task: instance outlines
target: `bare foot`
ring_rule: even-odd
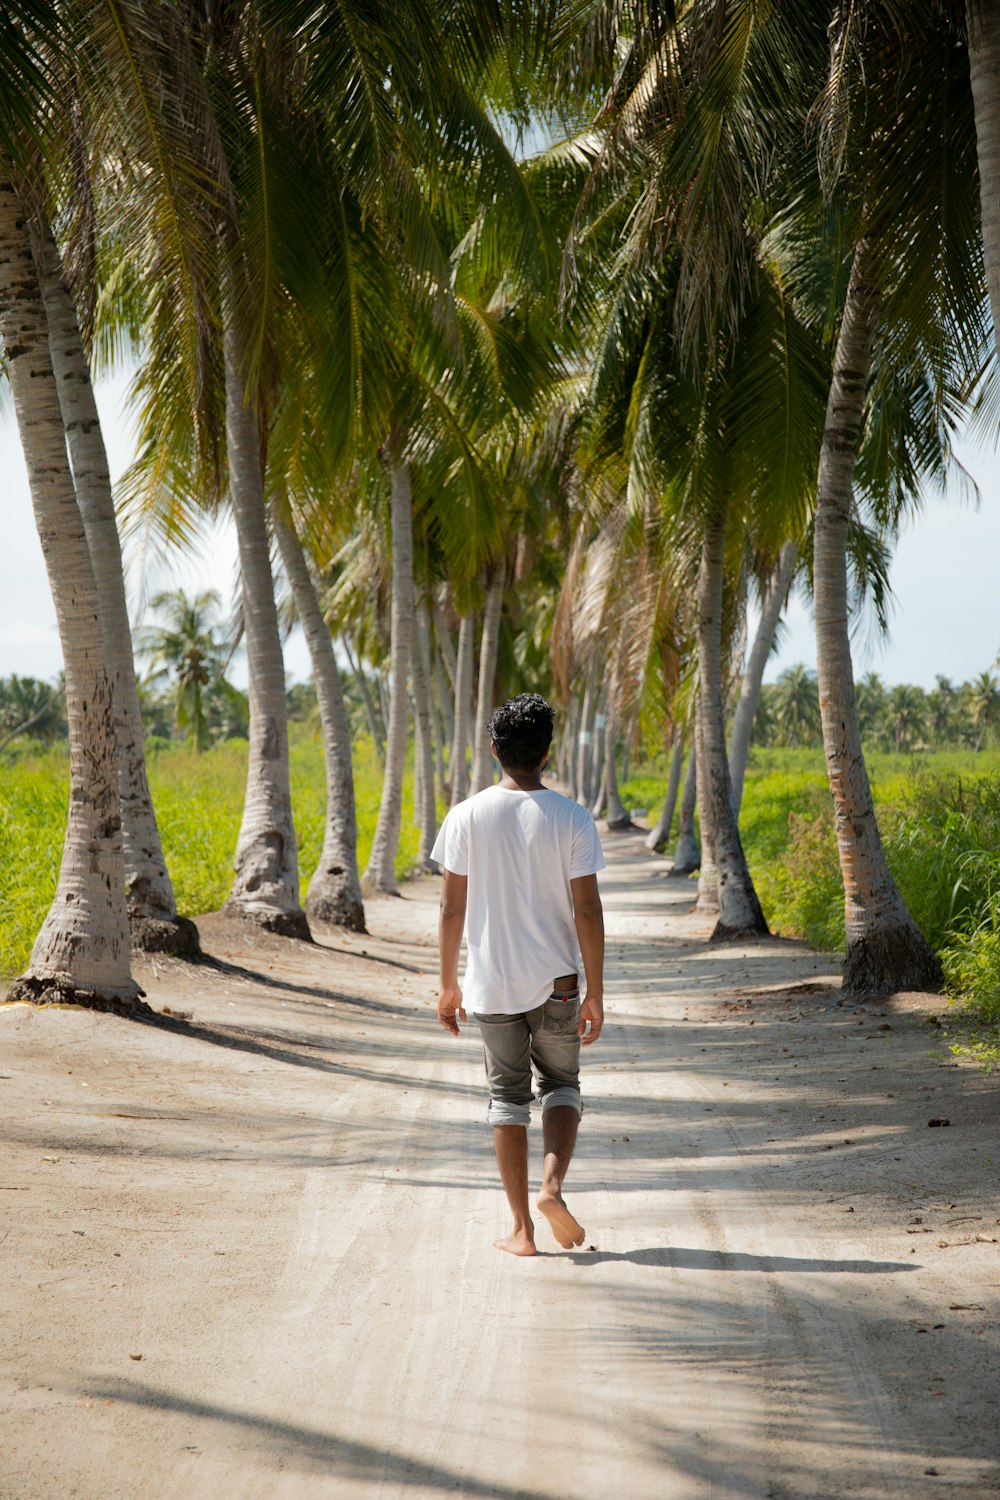
[[[517,1256],[523,1257],[536,1255],[537,1251],[530,1231],[516,1231],[505,1238],[494,1242],[495,1248]]]
[[[585,1232],[568,1208],[561,1194],[542,1189],[537,1201],[537,1207],[546,1218],[558,1243],[564,1248],[568,1249],[581,1245],[585,1237]]]

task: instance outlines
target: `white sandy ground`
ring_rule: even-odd
[[[151,1004],[194,1011],[190,1035],[80,1012],[0,1010],[0,1495],[5,1500],[404,1500],[451,1495],[519,1500],[878,1500],[1000,1494],[1000,1153],[998,1081],[954,1060],[927,1012],[941,1002],[905,996],[887,1007],[841,1005],[831,961],[789,942],[713,949],[689,909],[692,893],[629,835],[605,839],[612,859],[603,881],[610,939],[607,1031],[586,1059],[586,1116],[566,1193],[594,1249],[560,1254],[542,1222],[539,1258],[521,1262],[491,1248],[507,1223],[485,1126],[480,1049],[474,1027],[455,1043],[433,1016],[436,882],[428,877],[368,907],[372,934],[310,947],[210,917],[201,926],[216,969],[162,963],[143,972]]]

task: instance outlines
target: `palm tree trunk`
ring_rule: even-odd
[[[506,559],[502,557],[491,568],[485,603],[479,658],[479,676],[474,737],[474,750],[471,787],[473,795],[493,783],[493,760],[490,747],[489,721],[495,705],[493,701],[499,646],[499,634],[506,577]]]
[[[0,327],[39,537],[50,582],[64,660],[70,748],[70,805],[59,879],[54,900],[34,944],[28,969],[12,986],[10,998],[37,1002],[73,1003],[131,1013],[141,1008],[139,987],[132,977],[118,782],[118,757],[111,686],[105,663],[99,598],[85,531],[73,483],[38,279],[26,230],[26,215],[9,179],[0,176]]]
[[[678,840],[674,855],[672,874],[680,876],[687,875],[700,868],[701,852],[694,831],[694,820],[697,803],[697,767],[698,761],[696,745],[692,742],[681,799]]]
[[[597,710],[594,716],[593,730],[590,746],[590,782],[594,797],[593,811],[595,818],[603,811],[606,798],[606,790],[604,778],[605,742],[609,717],[604,710],[606,706],[603,695],[597,700]]]
[[[356,808],[351,751],[351,736],[341,680],[330,632],[323,617],[315,585],[303,547],[290,520],[276,512],[274,526],[282,563],[293,592],[296,611],[304,632],[310,656],[323,737],[326,789],[326,809],[323,848],[307,892],[306,915],[311,924],[340,927],[359,932],[366,930],[356,850],[357,840]]]
[[[568,795],[576,799],[576,754],[578,727],[580,718],[580,699],[572,694],[566,716],[563,731],[560,737],[557,759],[557,774]]]
[[[391,693],[387,731],[385,772],[379,811],[371,852],[364,879],[377,892],[398,895],[395,866],[400,834],[408,720],[407,671],[409,667],[414,608],[411,485],[409,468],[394,455],[391,466],[391,510],[392,588],[390,624],[391,635],[390,648]]]
[[[271,569],[265,509],[259,425],[255,411],[247,403],[233,310],[229,305],[224,333],[227,449],[230,499],[237,532],[242,580],[243,613],[249,674],[250,725],[246,796],[234,863],[236,876],[224,909],[272,931],[309,940],[308,922],[300,904],[296,838],[291,807],[284,668]]]
[[[444,668],[440,651],[434,646],[432,650],[433,666],[433,680],[441,724],[441,731],[439,743],[438,778],[438,793],[442,800],[448,800],[448,769],[445,751],[452,745],[454,734],[454,720],[453,703]]]
[[[605,730],[604,755],[604,779],[606,795],[606,820],[608,829],[612,831],[623,831],[634,827],[631,817],[621,802],[618,785],[616,759],[617,733],[613,715],[609,714]]]
[[[847,946],[844,968],[844,989],[851,993],[877,993],[938,988],[943,981],[940,966],[909,913],[888,868],[880,838],[858,725],[849,634],[846,552],[853,483],[877,309],[877,292],[867,266],[867,245],[862,241],[856,247],[837,344],[818,472],[815,525],[814,593],[819,691],[825,752],[844,887]]]
[[[461,617],[454,680],[455,691],[454,728],[450,762],[451,796],[450,805],[454,806],[467,798],[469,787],[467,749],[469,734],[468,721],[473,665],[474,618],[471,613]]]
[[[729,762],[733,793],[734,814],[739,818],[744,780],[753,725],[759,701],[764,670],[773,645],[776,631],[798,561],[798,544],[790,541],[782,547],[777,566],[768,586],[763,603],[761,617],[744,674],[732,729]]]
[[[432,718],[432,699],[429,676],[429,628],[425,605],[422,599],[416,601],[414,615],[415,633],[412,656],[412,672],[414,707],[416,792],[415,797],[417,823],[420,831],[418,861],[422,868],[436,870],[437,866],[430,857],[437,830],[437,814],[435,792],[434,740]]]
[[[726,751],[722,675],[722,617],[727,504],[721,501],[707,521],[703,538],[698,590],[699,718],[702,746],[699,787],[703,847],[708,838],[717,873],[719,918],[712,936],[716,940],[767,933],[767,926],[749,873],[732,804],[732,792]]]
[[[110,679],[119,754],[119,784],[127,900],[133,949],[192,956],[200,951],[195,923],[178,917],[147,780],[143,728],[139,706],[121,554],[106,451],[77,316],[40,192],[32,194],[30,233],[49,332],[49,343],[77,499],[86,534],[100,602],[105,662]]]
[[[668,842],[677,800],[683,763],[683,731],[678,727],[674,728],[672,753],[665,798],[657,821],[645,839],[645,847],[652,851],[662,852]]]
[[[597,704],[597,680],[599,663],[596,654],[588,673],[581,710],[578,734],[577,767],[576,781],[577,799],[582,805],[589,807],[593,799],[592,772],[592,742]]]
[[[383,727],[380,721],[363,668],[359,651],[356,661],[352,655],[349,641],[345,635],[343,639],[346,656],[359,691],[369,730],[377,756],[384,765],[384,744]]]
[[[1000,350],[1000,0],[966,0],[971,88],[974,108],[979,172],[983,245],[996,340]]]
[[[708,780],[705,763],[703,725],[697,704],[695,710],[693,751],[697,765],[697,779],[701,848],[695,911],[704,916],[719,916],[718,873],[714,858],[711,820],[711,809],[702,798],[702,789]]]

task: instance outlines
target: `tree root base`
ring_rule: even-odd
[[[106,995],[76,987],[66,979],[37,977],[28,975],[14,981],[7,995],[7,1002],[26,1002],[37,1007],[52,1005],[69,1006],[143,1020],[153,1018],[157,1013],[142,999],[145,993],[137,985],[134,996]]]
[[[770,936],[770,932],[762,913],[758,919],[754,918],[748,924],[737,927],[728,925],[719,920],[716,924],[709,939],[711,943],[722,943],[748,941]]]
[[[320,929],[333,928],[345,929],[362,934],[367,934],[363,902],[358,898],[344,894],[339,896],[322,894],[314,896],[311,892],[306,901],[306,916],[309,924]]]
[[[262,930],[279,936],[295,938],[310,944],[313,940],[305,912],[300,909],[291,911],[269,910],[249,910],[234,902],[226,902],[221,910],[225,916],[236,918]]]
[[[853,997],[878,997],[901,991],[939,992],[944,984],[941,964],[914,923],[906,923],[878,929],[848,943],[843,968],[843,994]]]
[[[194,922],[187,918],[179,916],[173,919],[141,917],[130,917],[131,948],[133,952],[162,954],[185,959],[197,959],[202,955],[198,930]]]
[[[620,819],[613,821],[609,819],[605,822],[609,832],[624,832],[633,830],[637,827],[630,817],[626,816],[624,820]]]

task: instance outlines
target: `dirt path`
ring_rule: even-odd
[[[317,1497],[499,1497],[503,1500],[883,1500],[1000,1494],[1000,1139],[1000,1088],[968,1065],[959,1067],[915,1000],[884,1008],[843,1005],[826,961],[794,944],[712,949],[688,911],[692,887],[666,879],[633,836],[618,837],[603,881],[610,938],[609,1027],[586,1063],[587,1112],[567,1192],[594,1250],[547,1254],[523,1263],[490,1248],[506,1221],[484,1124],[480,1054],[472,1031],[455,1044],[432,1021],[435,881],[369,907],[372,937],[332,939],[334,951],[260,937],[214,918],[202,927],[216,970],[165,965],[145,976],[151,1004],[194,1012],[190,1035],[71,1012],[0,1011],[0,1413],[0,1498],[15,1500],[307,1500]]]

